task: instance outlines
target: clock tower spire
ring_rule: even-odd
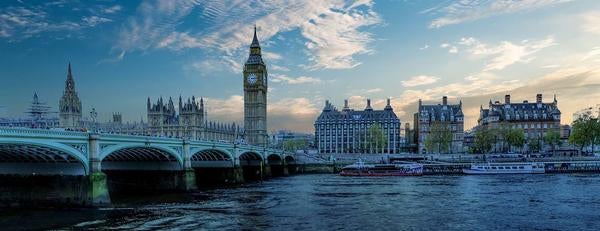
[[[268,87],[267,74],[267,69],[265,64],[262,59],[261,52],[261,48],[258,41],[257,34],[255,25],[253,39],[250,46],[249,56],[244,66],[243,75],[244,97],[244,120],[245,140],[250,144],[262,146],[266,146],[268,138],[267,131],[267,91]]]

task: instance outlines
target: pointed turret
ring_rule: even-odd
[[[254,33],[252,42],[250,46],[252,48],[260,48],[259,42],[257,36],[257,29],[255,24],[254,29]]]

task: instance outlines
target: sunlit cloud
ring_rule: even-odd
[[[423,75],[417,75],[419,76],[414,76],[412,77],[408,80],[402,81],[402,86],[407,87],[413,87],[417,86],[433,84],[439,80],[439,78],[433,76]]]
[[[556,5],[562,3],[569,2],[572,0],[505,0],[501,1],[491,0],[482,0],[478,1],[447,1],[435,7],[420,12],[426,14],[432,14],[438,16],[429,25],[430,28],[438,28],[450,25],[473,21],[499,15],[506,14],[535,9],[548,6]]]

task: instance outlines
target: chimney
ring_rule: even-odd
[[[443,96],[443,105],[447,105],[447,96]]]
[[[542,94],[537,94],[536,98],[536,102],[538,103],[542,103]]]
[[[344,101],[344,110],[348,110],[349,108],[348,104],[348,100],[346,98]]]
[[[506,94],[508,95],[505,95],[505,104],[510,104],[510,95]]]
[[[367,99],[367,108],[366,106],[365,110],[372,110],[371,104],[371,100],[369,99]]]
[[[391,106],[390,99],[391,98],[387,98],[387,104],[385,105],[390,106]]]

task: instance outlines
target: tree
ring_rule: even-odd
[[[561,141],[560,138],[560,134],[558,130],[556,129],[549,129],[544,136],[544,142],[549,145],[551,146],[553,156],[555,153],[555,147],[556,145],[560,145]]]
[[[446,152],[450,150],[452,139],[452,132],[450,128],[447,123],[443,123],[438,121],[434,121],[434,122],[430,124],[429,131],[425,141],[425,145],[428,151],[433,151],[439,153]]]
[[[375,152],[380,151],[383,153],[383,149],[387,146],[387,143],[388,139],[386,134],[384,134],[383,129],[382,129],[380,124],[378,123],[374,123],[369,127],[368,132],[367,144],[371,153]]]
[[[507,137],[507,142],[509,146],[509,151],[511,151],[511,147],[516,146],[514,147],[518,147],[521,150],[525,143],[524,130],[519,128],[513,128],[509,130]]]
[[[495,138],[491,131],[487,127],[481,126],[475,131],[474,143],[475,149],[482,153],[488,153],[492,148],[494,141]]]
[[[503,152],[506,151],[505,144],[508,144],[508,140],[512,130],[509,124],[505,122],[503,122],[499,124],[499,126],[492,131],[495,136],[495,140],[497,144],[499,142],[501,146],[501,150],[499,151]],[[507,148],[510,149],[510,146]]]
[[[294,151],[306,148],[308,145],[307,141],[305,140],[295,139],[293,140],[288,140],[284,141],[282,146],[284,150],[289,151]]]
[[[571,134],[569,138],[569,142],[574,145],[579,146],[580,150],[590,145],[591,145],[593,153],[594,149],[594,145],[600,143],[600,126],[598,118],[594,117],[590,115],[584,115],[579,118],[573,122]]]

